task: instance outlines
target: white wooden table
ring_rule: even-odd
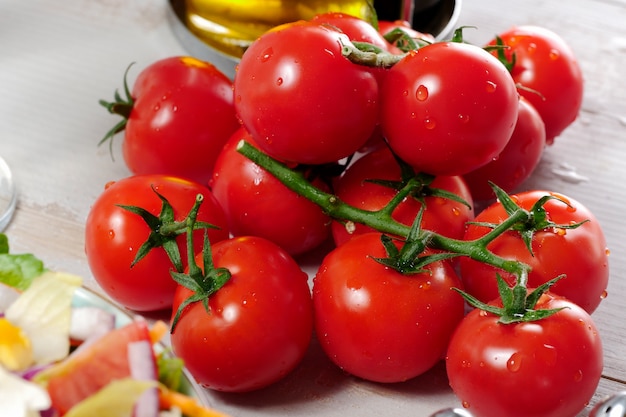
[[[114,89],[121,87],[123,71],[131,61],[141,68],[160,58],[188,53],[175,38],[167,21],[168,3],[164,0],[64,0],[0,0],[0,153],[12,167],[20,194],[16,216],[6,231],[14,252],[33,252],[43,259],[48,267],[83,275],[87,286],[99,291],[86,264],[83,247],[84,223],[91,204],[109,181],[129,175],[117,145],[113,163],[106,147],[95,146],[114,121],[98,103],[99,98],[111,99]],[[479,44],[515,24],[535,24],[551,28],[567,40],[579,58],[586,79],[585,98],[579,119],[547,150],[539,168],[527,185],[561,192],[586,204],[603,224],[611,252],[610,261],[611,275],[608,295],[594,315],[605,345],[605,371],[593,403],[608,394],[626,389],[626,279],[626,223],[624,216],[626,189],[624,182],[626,151],[626,92],[623,75],[626,64],[626,6],[625,0],[570,0],[566,2],[477,0],[464,0],[459,24],[477,27],[465,31],[467,39]],[[243,395],[208,394],[208,399],[217,407],[235,416],[303,415],[344,416],[346,412],[361,416],[426,416],[440,408],[460,405],[446,384],[444,367],[438,367],[423,377],[404,384],[388,386],[359,382],[338,372],[314,345],[304,363],[289,378],[262,392]],[[574,170],[579,177],[558,175],[562,167]]]

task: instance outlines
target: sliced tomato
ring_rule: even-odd
[[[138,320],[107,333],[97,341],[81,348],[65,361],[43,373],[49,379],[47,387],[53,407],[60,415],[64,415],[75,405],[98,391],[112,381],[131,376],[131,369],[128,357],[128,351],[130,343],[145,341],[152,343],[148,326],[145,321]],[[154,366],[156,371],[156,360],[153,355]],[[155,371],[154,379],[158,378]]]

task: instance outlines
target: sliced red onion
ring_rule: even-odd
[[[22,378],[29,381],[33,379],[35,375],[36,375],[40,372],[52,366],[52,364],[46,364],[44,365],[34,366],[27,369],[23,371],[19,374]]]
[[[111,331],[115,328],[115,315],[98,307],[84,306],[86,307],[76,307],[72,309],[70,332],[70,338],[75,340],[84,341],[101,336]]]
[[[157,367],[152,345],[149,341],[138,341],[129,343],[128,348],[128,358],[131,377],[138,380],[147,380],[151,381],[158,380]],[[158,388],[151,388],[142,394],[137,403],[134,412],[134,417],[158,417],[159,411]]]

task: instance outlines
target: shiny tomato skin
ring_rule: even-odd
[[[174,210],[176,220],[181,221],[186,217],[195,202],[196,195],[200,193],[205,197],[198,214],[198,219],[212,224],[219,229],[209,229],[209,239],[213,242],[226,239],[229,234],[227,220],[222,208],[206,186],[186,179],[162,175],[138,175],[122,179],[109,184],[93,203],[86,220],[85,233],[85,250],[90,269],[96,281],[105,293],[114,300],[130,310],[141,311],[156,311],[171,308],[176,285],[170,275],[173,265],[162,248],[156,248],[131,268],[131,264],[142,244],[148,239],[150,228],[140,216],[117,206],[122,205],[140,206],[157,217],[161,210],[161,201],[151,187],[153,187],[169,201]],[[187,262],[185,238],[183,234],[178,237],[177,241],[183,263]],[[203,231],[196,231],[194,238],[196,248],[202,248]]]
[[[531,416],[554,417],[576,416],[582,411],[594,394],[603,370],[603,355],[601,339],[593,320],[583,309],[568,300],[546,292],[541,298],[536,309],[565,308],[559,312],[542,320],[527,323],[505,324],[498,323],[498,317],[480,310],[472,310],[458,326],[450,342],[446,359],[447,372],[451,387],[464,406],[475,416],[488,417],[526,417]]]
[[[552,292],[565,297],[579,305],[590,314],[596,309],[605,296],[609,277],[608,254],[606,238],[600,224],[592,212],[579,202],[566,196],[541,190],[533,190],[519,193],[512,196],[515,202],[525,209],[530,209],[534,203],[544,196],[551,195],[556,196],[560,200],[550,200],[544,205],[548,218],[556,224],[571,224],[588,220],[578,228],[569,230],[553,228],[536,232],[532,240],[533,255],[529,252],[519,234],[513,231],[508,231],[499,236],[488,245],[488,249],[504,258],[517,260],[532,266],[528,278],[528,286],[536,287],[563,274],[567,275],[551,287]],[[514,281],[513,276],[488,265],[462,256],[459,260],[460,272],[466,291],[484,302],[488,302],[498,296],[495,276],[497,272],[511,285]],[[500,203],[496,202],[479,213],[474,222],[501,223],[507,216]],[[490,228],[471,223],[466,230],[465,239],[470,240],[483,236]]]
[[[489,182],[489,180],[508,193],[518,191],[518,187],[532,174],[539,163],[546,145],[545,132],[545,125],[542,118],[530,102],[522,97],[519,101],[519,108],[518,117],[513,134],[503,151],[493,160],[483,166],[464,175],[465,179],[474,199],[478,201],[494,200],[495,196]]]
[[[513,79],[525,88],[519,89],[519,94],[529,100],[537,110],[544,121],[546,129],[546,140],[549,145],[571,124],[576,120],[582,104],[584,85],[583,75],[575,54],[569,45],[559,35],[544,27],[527,25],[512,28],[498,35],[509,49],[505,52],[509,57],[514,53],[516,57],[516,63],[511,72]],[[489,43],[495,44],[495,39]]]
[[[378,86],[375,75],[364,66],[354,64],[342,55],[342,45],[349,44],[350,40],[346,35],[329,26],[302,21],[281,26],[268,32],[256,40],[242,56],[234,79],[235,107],[244,127],[251,133],[260,148],[275,158],[288,162],[314,164],[334,162],[354,153],[369,139],[378,121]]]
[[[156,61],[140,72],[133,86],[132,95],[135,101],[126,126],[122,149],[125,162],[133,174],[163,174],[183,177],[205,184],[210,178],[213,164],[224,143],[239,126],[235,113],[233,100],[232,81],[211,64],[192,57],[176,56]]]
[[[426,372],[443,358],[452,333],[464,314],[464,302],[460,295],[451,288],[462,286],[451,265],[445,262],[438,262],[427,267],[428,273],[405,276],[375,261],[371,257],[385,257],[385,252],[380,241],[380,233],[373,232],[357,236],[329,253],[323,261],[314,279],[313,294],[316,333],[321,346],[331,360],[344,371],[367,380],[388,383],[405,381]]]
[[[366,154],[354,162],[334,184],[334,190],[339,199],[360,209],[374,211],[382,208],[398,193],[394,189],[367,181],[374,179],[401,181],[401,170],[395,159],[387,147]],[[459,202],[440,197],[430,196],[423,197],[426,207],[423,213],[421,228],[436,232],[448,237],[459,239],[463,237],[466,223],[474,218],[473,203],[471,194],[463,178],[459,176],[437,176],[428,187],[441,189],[455,194],[467,202],[469,207]],[[395,209],[392,215],[394,219],[408,226],[412,225],[422,205],[416,198],[408,197]],[[339,245],[357,235],[373,231],[370,227],[360,224],[354,224],[354,229],[349,231],[342,222],[334,221],[332,225],[332,233],[335,244]]]
[[[384,38],[381,33],[368,22],[355,16],[340,12],[325,12],[312,17],[311,22],[324,25],[329,25],[337,28],[348,36],[351,41],[364,42],[375,46],[387,51],[392,47]]]
[[[251,235],[263,237],[281,246],[292,255],[302,254],[318,246],[330,236],[330,218],[322,211],[320,207],[289,189],[272,175],[238,152],[236,146],[240,140],[245,140],[253,146],[259,147],[243,126],[228,141],[217,160],[210,185],[214,195],[224,209],[229,221],[229,229],[234,236]],[[328,187],[320,181],[314,181],[315,185],[327,191]]]
[[[381,87],[381,126],[391,148],[404,160],[417,170],[434,175],[461,175],[486,164],[502,151],[511,137],[517,119],[518,107],[518,94],[512,78],[502,63],[480,47],[468,44],[453,42],[437,42],[411,52],[389,70]]]
[[[184,360],[186,367],[200,385],[213,390],[228,392],[244,392],[260,389],[273,383],[284,377],[302,360],[312,337],[312,305],[308,277],[288,254],[275,244],[258,237],[237,237],[219,242],[212,246],[213,261],[216,268],[227,268],[232,275],[229,281],[208,299],[209,313],[200,302],[186,307],[171,335],[171,340],[174,353]],[[191,293],[187,288],[179,286],[176,292],[174,311]]]

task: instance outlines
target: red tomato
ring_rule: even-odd
[[[560,36],[546,28],[534,26],[520,26],[512,28],[498,35],[510,49],[504,52],[510,58],[513,53],[516,57],[516,62],[511,71],[514,80],[525,88],[519,90],[519,94],[528,99],[538,111],[545,123],[547,144],[551,144],[578,116],[582,104],[583,92],[583,76],[577,60],[571,48]],[[489,43],[495,45],[495,39]]]
[[[174,210],[175,220],[182,221],[187,215],[194,204],[196,195],[200,193],[204,195],[204,201],[199,211],[198,220],[215,225],[219,229],[208,229],[209,237],[212,243],[227,238],[229,234],[226,217],[221,207],[208,188],[200,184],[184,179],[160,175],[139,175],[123,179],[108,185],[92,206],[87,218],[85,232],[85,250],[90,269],[95,279],[104,291],[114,300],[129,309],[139,311],[153,311],[171,308],[176,285],[170,275],[173,265],[163,248],[155,248],[131,268],[131,264],[142,244],[148,239],[150,228],[140,216],[120,207],[119,204],[141,207],[157,217],[161,211],[162,203],[152,187],[169,201]],[[187,261],[185,235],[181,234],[176,239],[184,265]],[[203,231],[197,230],[194,240],[197,248],[202,247]]]
[[[447,372],[451,387],[465,407],[475,416],[488,417],[525,417],[532,416],[553,417],[574,416],[584,409],[596,390],[603,367],[602,343],[598,331],[591,318],[584,310],[566,299],[546,293],[539,300],[536,309],[564,308],[550,317],[532,322],[509,324],[498,323],[499,317],[477,309],[470,312],[457,328],[450,342],[446,359]]]
[[[125,126],[125,134],[122,146],[124,160],[133,174],[164,174],[184,177],[205,184],[210,178],[213,165],[224,143],[239,126],[235,113],[233,102],[232,82],[212,64],[191,57],[177,56],[156,61],[141,71],[134,84],[131,95],[134,101]]]
[[[411,26],[410,22],[404,20],[388,21],[382,20],[378,22],[379,31],[383,36],[387,35],[394,30],[399,29],[405,32],[408,36],[417,41],[432,43],[436,41],[435,37],[431,34],[421,32],[416,30]]]
[[[417,170],[436,175],[461,175],[488,163],[502,151],[511,137],[517,119],[518,109],[518,94],[511,76],[500,62],[482,48],[468,44],[452,42],[438,42],[411,52],[389,70],[381,89],[381,126],[391,148],[404,160]]]
[[[593,214],[579,202],[568,197],[545,191],[536,190],[519,193],[511,197],[523,209],[530,209],[535,202],[547,195],[553,195],[559,199],[548,201],[544,206],[548,219],[557,224],[567,225],[589,220],[576,229],[549,228],[536,232],[532,239],[532,255],[517,231],[508,231],[498,237],[486,247],[494,253],[507,259],[518,260],[532,267],[527,280],[530,287],[536,287],[562,274],[567,275],[551,287],[551,291],[567,298],[579,305],[588,312],[592,314],[606,294],[609,274],[607,244],[602,228]],[[466,291],[486,303],[498,297],[496,273],[500,274],[511,286],[514,282],[513,276],[488,265],[462,256],[459,261],[461,277]],[[496,202],[477,215],[474,221],[498,224],[508,217],[501,204]],[[465,240],[473,240],[486,234],[490,228],[470,223],[465,234]]]
[[[40,377],[46,373],[49,378],[47,385],[47,390],[51,398],[52,406],[60,415],[64,415],[71,408],[89,396],[94,394],[112,381],[131,377],[128,349],[132,342],[146,342],[152,345],[146,321],[138,320],[130,324],[107,333],[96,342],[81,348],[82,350],[71,356],[61,365],[44,372]],[[156,359],[152,357],[154,373],[153,377],[156,381]]]
[[[385,257],[385,251],[380,241],[380,233],[369,233],[358,236],[335,249],[324,259],[314,280],[313,295],[316,334],[323,349],[331,360],[346,372],[365,379],[378,382],[401,382],[417,376],[433,367],[443,357],[452,333],[464,314],[464,302],[461,296],[450,288],[460,287],[461,283],[448,262],[437,262],[426,267],[429,272],[407,276],[377,262],[371,257]]]
[[[171,336],[172,346],[175,354],[184,360],[186,366],[199,384],[207,388],[220,391],[237,392],[256,390],[271,384],[288,374],[302,359],[308,347],[312,334],[312,314],[311,297],[306,275],[289,255],[277,245],[259,237],[239,237],[219,242],[212,246],[213,260],[215,268],[227,268],[232,274],[228,282],[208,299],[209,313],[200,302],[191,304],[185,308]],[[174,312],[192,293],[187,288],[180,286],[176,293]],[[201,265],[201,255],[196,258]]]
[[[461,239],[464,234],[466,222],[474,219],[474,213],[472,208],[472,197],[463,179],[458,176],[439,176],[434,179],[422,195],[419,190],[414,196],[407,197],[393,212],[394,219],[408,226],[412,225],[422,205],[419,199],[423,198],[426,205],[422,219],[422,228],[436,232],[448,237]],[[401,181],[401,172],[400,167],[388,148],[383,148],[366,155],[354,162],[334,184],[335,193],[342,201],[363,210],[374,211],[383,208],[398,192],[392,188],[367,181],[374,179],[396,181]],[[335,244],[340,245],[354,236],[367,232],[374,231],[370,227],[359,224],[354,224],[354,231],[349,232],[344,223],[336,221],[332,225],[332,231]],[[428,189],[441,189],[455,194],[467,202],[469,207],[459,202],[436,196],[429,196]]]
[[[281,26],[263,35],[252,44],[244,54],[238,67],[234,81],[235,107],[243,124],[254,138],[261,149],[277,159],[289,162],[316,164],[334,162],[354,153],[369,139],[378,121],[378,88],[376,78],[368,68],[352,63],[342,55],[342,45],[351,43],[346,35],[330,27],[308,22],[299,22]]]
[[[504,150],[493,160],[480,168],[463,175],[475,200],[489,200],[495,197],[492,189],[489,185],[489,180],[508,193],[514,192],[533,172],[541,159],[546,144],[545,133],[545,126],[541,117],[534,107],[526,99],[520,98],[519,103],[518,119],[513,133]]]
[[[314,16],[311,20],[311,22],[324,25],[329,25],[337,28],[348,36],[351,41],[364,42],[380,48],[383,50],[389,50],[391,46],[384,38],[381,33],[368,22],[359,18],[345,13],[337,12],[328,12]]]
[[[235,150],[239,140],[245,140],[255,147],[255,141],[242,127],[228,142],[216,162],[211,187],[214,195],[224,209],[229,221],[229,229],[234,236],[249,235],[263,237],[279,245],[293,255],[306,252],[318,246],[330,236],[330,218],[322,211],[320,207],[289,189],[272,175]],[[321,188],[327,188],[320,180],[314,183]]]

